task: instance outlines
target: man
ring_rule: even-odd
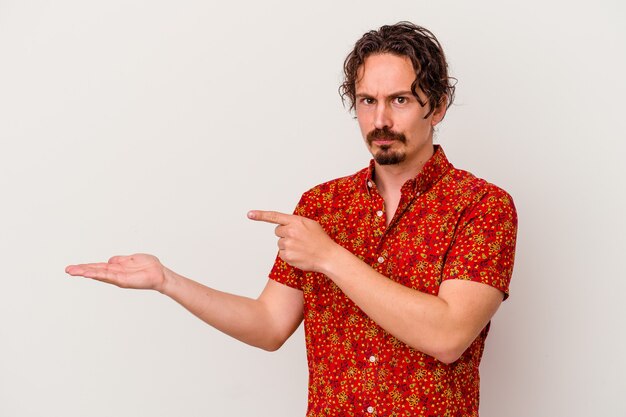
[[[374,158],[368,167],[353,175],[318,185],[304,194],[293,215],[251,210],[249,219],[275,223],[279,252],[265,289],[256,300],[217,291],[174,273],[150,255],[115,256],[105,263],[68,266],[67,273],[92,278],[123,287],[153,289],[168,295],[207,323],[243,342],[269,350],[278,349],[304,319],[310,377],[308,416],[474,416],[478,415],[479,379],[478,369],[490,320],[507,294],[513,263],[517,221],[513,203],[506,192],[451,165],[440,146],[433,146],[433,131],[452,102],[454,93],[441,45],[429,31],[405,21],[364,34],[344,63],[345,81],[340,90],[355,111],[364,140]]]

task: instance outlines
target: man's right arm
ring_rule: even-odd
[[[222,292],[208,287],[180,275],[163,266],[156,257],[144,254],[137,254],[129,256],[115,256],[106,263],[96,263],[67,266],[66,272],[74,276],[84,276],[124,288],[149,289],[158,291],[173,299],[199,318],[215,328],[245,343],[270,351],[278,349],[298,327],[303,317],[303,295],[301,291],[276,282],[270,279],[259,297],[255,299]]]

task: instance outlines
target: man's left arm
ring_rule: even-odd
[[[487,324],[497,310],[503,299],[504,292],[496,286],[484,284],[498,281],[502,277],[492,276],[502,264],[501,256],[512,256],[515,238],[515,212],[512,205],[501,213],[498,220],[502,224],[495,224],[493,219],[476,218],[471,221],[470,230],[460,231],[456,247],[471,245],[475,251],[479,249],[473,240],[481,234],[472,229],[482,228],[481,222],[488,222],[490,228],[500,229],[489,233],[496,240],[492,242],[482,240],[478,243],[491,253],[482,253],[478,261],[462,261],[468,257],[458,254],[454,257],[455,269],[449,273],[444,269],[444,275],[438,295],[427,294],[400,284],[384,276],[331,239],[317,222],[307,218],[274,212],[253,211],[248,214],[251,219],[277,224],[276,233],[278,237],[279,257],[296,268],[325,274],[358,306],[374,321],[393,336],[415,349],[430,355],[443,362],[450,363],[457,360]],[[475,270],[480,267],[484,269],[480,274],[484,279],[476,280],[458,274],[463,268]],[[513,225],[513,230],[504,231],[504,224]],[[510,275],[510,270],[501,273]]]

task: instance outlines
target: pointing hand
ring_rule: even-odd
[[[330,260],[332,251],[337,245],[326,233],[322,227],[315,221],[301,216],[285,214],[281,212],[253,210],[248,213],[248,217],[253,220],[276,224],[275,233],[278,238],[279,257],[292,266],[306,271],[323,272],[326,263]]]

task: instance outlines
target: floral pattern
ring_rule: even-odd
[[[434,154],[417,176],[404,184],[398,209],[387,227],[385,218],[384,203],[373,180],[374,163],[353,175],[318,185],[304,194],[294,213],[316,220],[334,240],[389,279],[425,293],[436,295],[443,280],[460,279],[476,281],[495,287],[507,298],[513,265],[517,226],[516,212],[511,197],[501,189],[450,164],[441,147],[437,146]],[[457,362],[445,364],[428,355],[411,348],[382,329],[361,310],[326,276],[293,268],[277,257],[269,278],[303,291],[305,333],[309,371],[309,391],[307,417],[399,416],[444,417],[478,417],[479,395],[479,366],[490,325],[485,327]]]

